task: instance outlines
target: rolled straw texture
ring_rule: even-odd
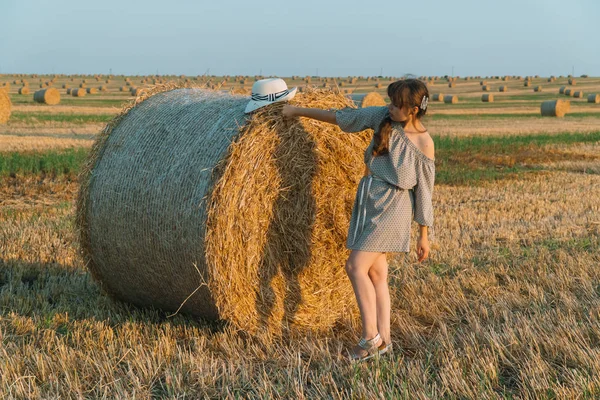
[[[587,100],[588,98],[588,103],[600,103],[600,95],[598,94],[589,94]]]
[[[493,94],[483,94],[482,97],[482,102],[492,102],[494,101]]]
[[[549,116],[564,117],[564,115],[570,111],[570,100],[551,100],[542,102],[541,107],[541,116]]]
[[[220,92],[166,85],[154,89],[138,98],[106,127],[94,145],[82,176],[77,206],[77,219],[83,255],[94,277],[116,298],[139,305],[183,312],[209,319],[223,319],[248,332],[279,332],[288,325],[305,330],[326,330],[341,320],[358,317],[352,289],[343,267],[349,253],[345,243],[355,192],[362,173],[363,152],[370,139],[371,132],[343,134],[337,126],[306,119],[283,121],[280,102],[260,109],[248,117],[243,113],[248,98]],[[289,102],[300,107],[341,108],[353,104],[337,91],[308,88]]]
[[[355,97],[355,101],[356,99],[358,104],[357,104],[359,108],[362,108],[374,106],[385,106],[386,104],[385,100],[379,93],[375,92],[369,92],[369,93]]]
[[[59,91],[55,88],[47,88],[45,89],[39,90],[35,92],[33,97],[35,102],[51,105],[60,104],[60,95]]]
[[[71,89],[71,95],[74,97],[84,97],[86,94],[86,89],[84,88],[75,88]]]
[[[0,124],[4,124],[8,122],[11,114],[12,104],[10,97],[7,91],[0,89]]]
[[[444,103],[453,104],[459,103],[458,102],[458,96],[452,95],[448,95],[444,96]]]

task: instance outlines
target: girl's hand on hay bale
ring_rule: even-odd
[[[292,106],[288,105],[284,105],[282,109],[282,113],[285,118],[291,118],[296,117],[296,113],[295,112],[297,107]]]
[[[428,239],[426,236],[419,236],[418,240],[417,241],[417,251],[418,261],[421,262],[427,258],[430,252],[430,247]]]

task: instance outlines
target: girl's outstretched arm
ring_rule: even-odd
[[[332,111],[314,108],[304,108],[287,105],[284,105],[282,112],[284,117],[288,118],[299,117],[306,117],[333,124],[337,124],[335,111]]]

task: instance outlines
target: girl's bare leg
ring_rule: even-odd
[[[375,262],[382,254],[378,252],[369,252],[353,250],[346,264],[346,271],[353,286],[356,298],[361,315],[362,325],[362,337],[368,340],[376,336],[378,332],[376,294],[374,285],[369,275],[369,271]]]
[[[388,266],[386,254],[382,253],[369,270],[368,274],[374,287],[376,295],[376,304],[377,328],[384,342],[388,344],[391,343],[390,326],[391,305],[388,281]]]

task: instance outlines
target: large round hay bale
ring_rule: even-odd
[[[573,96],[574,91],[571,90],[573,89],[566,89],[564,92],[565,95],[568,96]]]
[[[66,90],[66,94],[69,95],[71,94],[72,88],[67,88]]]
[[[94,87],[90,87],[86,89],[87,93],[90,94],[96,94],[98,93],[98,89]]]
[[[481,81],[480,82],[480,86],[482,86],[487,85],[487,81],[483,80]]]
[[[358,108],[362,108],[374,106],[386,106],[386,101],[380,94],[376,92],[369,92],[369,93],[355,97],[355,102],[357,101]]]
[[[482,102],[492,102],[494,101],[493,94],[483,94],[482,97]]]
[[[30,94],[30,90],[28,86],[24,86],[20,88],[19,87],[18,93],[22,95],[26,95]]]
[[[74,97],[84,97],[86,94],[86,89],[84,88],[73,88],[71,91],[71,95]]]
[[[77,203],[77,223],[85,263],[104,289],[114,297],[138,305],[183,312],[209,319],[223,319],[248,332],[278,332],[286,326],[310,330],[326,330],[342,320],[358,317],[352,289],[343,267],[349,252],[344,246],[356,188],[362,174],[363,152],[370,140],[370,131],[345,136],[336,125],[305,119],[284,122],[279,103],[263,108],[248,116],[243,114],[248,98],[220,92],[197,89],[154,88],[109,123],[96,140],[81,178],[81,187]],[[300,107],[341,108],[351,105],[351,101],[333,90],[308,88],[290,101]]]
[[[456,87],[456,83],[452,81],[453,82],[449,82],[448,85],[449,88],[453,88]]]
[[[45,89],[39,90],[35,92],[33,98],[35,102],[42,103],[50,105],[55,105],[60,103],[60,92],[55,88],[50,87]]]
[[[107,92],[108,90],[107,86],[106,85],[102,85],[98,87],[98,90],[101,92]]]
[[[541,116],[549,116],[564,117],[565,114],[569,112],[570,108],[570,100],[550,100],[542,102],[541,107]]]
[[[86,83],[80,83],[79,86],[79,88],[85,88],[87,87]]]
[[[491,90],[491,86],[489,85],[483,85],[482,87],[482,91],[489,91]]]
[[[454,95],[448,95],[444,96],[444,103],[450,104],[454,104],[458,103],[458,96]]]
[[[568,84],[571,85],[576,85],[576,80],[572,78],[568,80]]]
[[[576,91],[573,93],[573,97],[576,98],[583,98],[584,96],[584,95],[583,91]]]
[[[507,92],[508,90],[508,86],[504,85],[499,87],[499,92]]]
[[[4,124],[8,122],[11,114],[12,104],[10,97],[7,91],[0,89],[0,124]]]
[[[542,92],[542,88],[543,90],[542,86],[538,86],[540,85],[534,87],[534,92]]]
[[[566,88],[566,86],[562,86],[561,88],[560,86],[559,93],[560,94],[565,94]]]
[[[600,103],[600,95],[598,94],[589,94],[587,98],[588,99],[588,103]]]
[[[125,86],[120,86],[119,91],[122,92],[128,91],[128,88]]]
[[[524,87],[530,87],[531,85],[531,81],[527,80],[525,80],[524,83]]]
[[[132,88],[131,90],[131,94],[136,97],[141,95],[146,92],[146,89],[142,88]]]
[[[444,99],[444,95],[440,93],[436,93],[431,95],[431,100],[434,101],[443,101]]]

